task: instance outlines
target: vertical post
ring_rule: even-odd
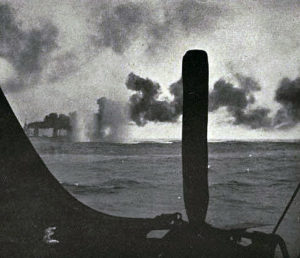
[[[182,139],[182,159],[183,181],[184,201],[189,223],[196,226],[204,223],[208,207],[209,196],[208,189],[208,166],[207,135],[208,107],[208,59],[205,51],[197,50],[192,50],[187,52],[183,58],[182,72],[183,84],[183,116]]]

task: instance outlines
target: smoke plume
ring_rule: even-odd
[[[287,78],[282,79],[277,90],[276,91],[275,100],[281,104],[282,106],[278,111],[275,117],[274,121],[274,125],[278,128],[288,128],[293,126],[300,122],[300,76],[294,80],[291,80]]]
[[[98,107],[98,112],[94,116],[93,122],[88,125],[88,136],[90,140],[95,141],[101,141],[105,140],[114,141],[118,141],[122,140],[126,133],[125,131],[126,129],[125,127],[128,123],[126,107],[122,104],[104,97],[102,97],[97,100]]]
[[[6,82],[4,84],[5,87],[12,91],[16,91],[21,90],[24,86],[36,84],[39,80],[43,69],[47,61],[49,55],[57,46],[56,41],[58,33],[57,28],[49,22],[44,22],[39,28],[35,28],[28,31],[22,30],[22,29],[17,22],[15,17],[13,11],[8,4],[0,4],[0,57],[3,58],[11,64],[15,71],[15,75]]]
[[[140,126],[144,126],[148,121],[159,122],[176,122],[182,111],[182,96],[178,86],[177,86],[180,82],[175,83],[171,88],[171,92],[174,96],[174,101],[160,100],[158,99],[161,93],[161,88],[159,84],[148,79],[141,78],[133,73],[130,73],[126,82],[126,85],[129,90],[132,90],[138,92],[130,97],[130,102],[129,106],[130,112],[130,117],[136,124]]]
[[[251,105],[255,103],[255,98],[253,93],[261,89],[257,81],[250,77],[247,77],[240,74],[236,74],[235,77],[237,79],[239,87],[235,87],[233,84],[229,83],[222,79],[218,80],[214,85],[213,89],[209,96],[209,111],[214,111],[222,107],[226,107],[227,111],[231,114],[234,120],[233,123],[237,125],[244,125],[254,129],[259,128],[267,128],[271,126],[271,119],[269,116],[270,110],[266,108],[260,107],[252,108]]]
[[[176,0],[171,3],[166,3],[155,7],[148,3],[139,3],[133,2],[121,3],[117,5],[110,4],[102,5],[98,8],[94,9],[90,22],[94,25],[94,31],[92,37],[93,44],[97,47],[105,47],[110,48],[115,52],[120,54],[129,48],[130,45],[138,39],[141,40],[141,35],[146,35],[147,41],[146,43],[149,50],[153,51],[159,47],[165,47],[171,44],[171,36],[177,32],[189,34],[194,31],[198,31],[202,32],[213,31],[218,20],[226,10],[213,3],[201,2],[195,0],[181,1]]]
[[[255,106],[256,102],[254,93],[261,90],[259,83],[253,78],[238,73],[233,75],[237,82],[237,86],[220,78],[214,85],[212,90],[209,95],[209,112],[215,112],[224,106],[233,119],[232,123],[236,125],[240,125],[248,127],[252,129],[262,128],[267,129],[285,129],[296,125],[300,120],[300,77],[292,80],[286,78],[281,81],[275,95],[275,100],[282,105],[274,117],[270,117],[271,110],[265,107]],[[182,79],[170,85],[169,90],[173,100],[160,100],[161,96],[161,86],[157,83],[149,79],[142,78],[130,72],[126,84],[127,89],[137,92],[129,98],[129,111],[131,120],[135,122],[138,126],[144,126],[148,121],[157,122],[176,122],[179,117],[182,113],[182,98],[183,94]]]
[[[132,73],[128,77],[126,84],[127,88],[137,92],[130,97],[130,117],[138,126],[144,126],[148,121],[159,122],[176,122],[178,118],[182,113],[182,97],[183,93],[182,86],[182,79],[170,85],[169,90],[174,100],[159,100],[161,92],[161,88],[159,84],[148,79],[144,79]],[[209,96],[209,111],[211,112],[225,106],[234,119],[234,124],[247,126],[252,128],[269,127],[272,122],[268,116],[270,110],[260,107],[252,109],[248,109],[249,105],[254,104],[255,100],[253,92],[261,90],[259,84],[253,79],[239,74],[234,75],[238,81],[239,87],[234,87],[232,83],[227,83],[225,80],[221,79],[216,82],[212,91]]]

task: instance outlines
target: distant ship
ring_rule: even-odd
[[[23,128],[24,131],[29,138],[42,138],[52,140],[56,140],[71,141],[72,139],[72,128],[67,121],[63,125],[55,123],[48,123],[44,121],[37,121],[29,123],[25,122]],[[57,119],[60,118],[54,113],[48,115],[54,117]]]

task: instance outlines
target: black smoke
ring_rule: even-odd
[[[15,71],[15,76],[7,81],[5,84],[6,88],[12,91],[16,91],[21,90],[25,86],[31,84],[31,85],[36,84],[39,80],[43,69],[47,61],[49,55],[57,46],[56,39],[57,41],[58,32],[57,28],[50,22],[45,22],[40,26],[27,31],[23,30],[16,20],[13,9],[7,4],[0,4],[0,57],[5,59],[11,64]]]
[[[138,126],[144,126],[148,121],[157,122],[176,122],[182,113],[182,98],[183,94],[182,83],[182,79],[170,85],[169,91],[172,96],[173,100],[160,100],[161,94],[161,88],[159,84],[148,79],[144,79],[132,73],[128,77],[126,84],[127,88],[137,92],[130,97],[129,105],[130,107],[130,117]],[[244,125],[253,128],[269,127],[271,124],[271,119],[268,117],[270,110],[262,107],[253,108],[249,108],[250,105],[255,103],[255,98],[253,93],[260,90],[259,83],[250,77],[247,77],[237,73],[235,76],[238,82],[238,88],[222,79],[219,79],[214,85],[214,87],[209,96],[209,111],[212,112],[222,107],[226,107],[227,111],[231,114],[234,119],[233,123],[237,125]]]
[[[282,105],[276,114],[274,121],[274,125],[278,128],[288,128],[293,126],[300,122],[300,76],[294,80],[292,80],[285,78],[280,81],[278,89],[276,91],[275,100]]]
[[[234,118],[234,124],[237,125],[243,125],[249,127],[253,129],[262,128],[270,128],[272,121],[271,117],[269,117],[270,109],[262,107],[256,107],[258,108],[251,109],[247,111],[246,111],[239,109],[235,110],[231,112]]]
[[[247,93],[245,89],[240,88],[236,88],[233,84],[229,83],[222,79],[220,79],[214,84],[214,88],[210,94],[209,103],[209,111],[214,111],[220,108],[221,107],[229,107],[227,108],[231,110],[240,109],[245,109],[247,106],[249,101],[252,101],[252,95],[248,96],[248,91]]]
[[[127,50],[132,43],[144,35],[147,39],[146,43],[149,50],[154,51],[158,48],[167,47],[171,42],[171,38],[179,34],[188,35],[194,31],[213,31],[219,18],[227,11],[214,3],[203,2],[195,0],[176,0],[169,3],[161,3],[160,7],[155,7],[151,4],[134,2],[122,3],[116,5],[110,4],[102,5],[98,8],[94,8],[90,21],[94,27],[92,38],[93,44],[97,47],[105,47],[110,48],[115,52],[120,54]],[[160,13],[160,18],[154,15]]]
[[[179,86],[180,82],[174,84],[171,88],[171,92],[174,96],[174,101],[163,100],[159,100],[161,92],[161,88],[159,84],[149,79],[145,79],[134,74],[135,73],[130,73],[127,79],[126,83],[126,87],[130,90],[138,92],[130,96],[130,101],[129,105],[130,115],[131,120],[135,122],[138,126],[144,126],[148,121],[159,122],[176,122],[178,118],[182,112],[182,96],[179,96],[183,93],[179,89],[178,84]]]
[[[183,96],[183,90],[182,83],[182,79],[181,79],[176,82],[170,85],[169,90],[171,94],[173,97],[172,105],[174,106],[175,110],[175,114],[182,114]]]
[[[261,89],[257,81],[250,77],[244,76],[240,74],[236,74],[235,76],[238,82],[238,87],[236,87],[231,83],[229,83],[222,79],[218,80],[214,85],[213,89],[209,96],[209,111],[214,111],[222,107],[226,107],[227,111],[230,113],[234,120],[233,123],[236,125],[243,125],[249,127],[253,129],[260,128],[267,128],[271,126],[271,122],[272,120],[269,116],[270,110],[266,108],[260,107],[254,108],[250,106],[255,103],[254,92]]]
[[[261,90],[259,83],[251,77],[240,74],[235,74],[234,76],[237,82],[237,86],[222,79],[215,82],[212,90],[209,95],[209,112],[214,112],[221,108],[225,108],[233,119],[232,124],[244,126],[253,129],[262,128],[270,130],[273,129],[285,129],[295,126],[300,120],[300,77],[293,80],[285,78],[280,81],[278,88],[275,93],[275,100],[282,105],[275,116],[271,116],[271,109],[264,107],[256,106],[256,100],[254,94]],[[129,109],[130,119],[135,122],[138,126],[143,126],[149,122],[176,122],[182,113],[182,98],[183,94],[182,79],[170,85],[169,90],[172,100],[162,99],[161,90],[161,86],[157,83],[147,78],[142,78],[137,75],[130,73],[125,84],[128,89],[136,92],[129,98]]]

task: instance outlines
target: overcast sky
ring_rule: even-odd
[[[300,138],[300,104],[295,100],[291,102],[275,100],[276,91],[282,83],[282,78],[289,78],[286,84],[294,90],[295,94],[299,94],[299,71],[300,6],[299,1],[246,0],[242,1],[213,1],[179,0],[168,1],[148,0],[143,1],[63,0],[18,0],[0,1],[0,34],[0,82],[16,114],[21,122],[41,119],[49,112],[67,113],[77,110],[94,113],[97,109],[96,100],[103,96],[119,102],[127,103],[129,98],[134,92],[127,89],[125,84],[130,72],[160,84],[162,91],[160,98],[169,97],[168,87],[181,78],[181,58],[187,50],[196,48],[208,51],[210,70],[210,90],[213,91],[215,83],[221,79],[237,87],[241,87],[238,75],[250,78],[258,84],[260,89],[248,94],[256,98],[242,112],[259,107],[270,109],[268,116],[275,117],[279,109],[293,108],[292,125],[285,127],[262,126],[257,129],[243,123],[236,123],[235,113],[224,105],[219,105],[214,111],[209,113],[209,139],[287,139]],[[181,132],[180,116],[176,123],[160,123],[150,122],[141,128],[131,123],[126,134],[128,138],[180,138]]]

